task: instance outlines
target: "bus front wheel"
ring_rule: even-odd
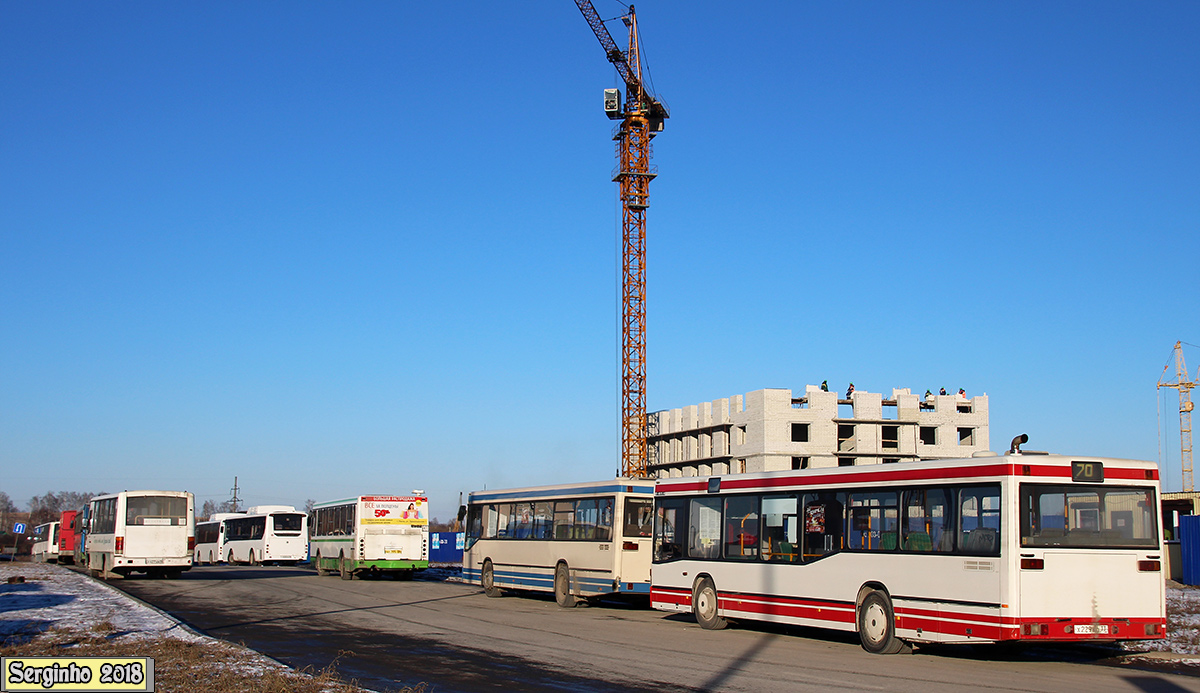
[[[492,563],[490,559],[485,561],[481,574],[481,585],[486,596],[491,598],[502,597],[502,590],[495,586],[494,571]]]
[[[698,623],[703,629],[716,630],[724,629],[728,624],[725,618],[719,616],[719,606],[717,592],[711,579],[705,577],[698,582],[693,591],[693,613]]]
[[[555,598],[557,603],[560,607],[567,608],[574,607],[576,603],[576,598],[570,593],[570,582],[569,569],[566,563],[560,563],[556,566],[554,584]]]
[[[894,614],[890,601],[886,593],[875,589],[866,595],[858,610],[858,630],[862,647],[867,651],[874,654],[895,654],[905,651],[907,647],[906,643],[896,637]]]

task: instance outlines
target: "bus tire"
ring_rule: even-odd
[[[692,602],[694,618],[701,627],[708,630],[717,630],[724,629],[728,624],[727,620],[719,615],[719,604],[717,592],[711,578],[705,577],[697,582],[693,590],[693,598]]]
[[[256,557],[252,548],[249,553],[248,560],[248,564],[252,566],[257,566],[262,563],[256,561]]]
[[[353,580],[353,572],[350,568],[347,559],[343,556],[339,558],[339,572],[341,580]]]
[[[492,598],[502,597],[503,593],[501,589],[495,586],[494,575],[494,569],[491,560],[487,559],[484,563],[481,573],[481,585],[486,596]]]
[[[227,557],[227,564],[231,566],[235,564],[234,558],[234,554],[232,550],[229,550]]]
[[[564,608],[570,608],[576,606],[576,597],[570,593],[570,579],[569,568],[565,562],[559,562],[555,568],[554,587],[555,598],[558,605]]]
[[[322,568],[321,560],[322,560],[319,552],[313,562],[316,570],[317,575],[323,577],[329,575],[331,571],[327,569]]]
[[[864,598],[858,610],[858,632],[863,649],[871,653],[884,655],[900,653],[906,649],[906,644],[895,636],[895,627],[894,612],[887,593],[877,590],[871,590]]]

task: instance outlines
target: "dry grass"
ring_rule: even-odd
[[[355,682],[342,679],[336,671],[336,662],[321,671],[294,671],[245,648],[217,640],[184,640],[171,637],[146,638],[110,637],[112,623],[100,622],[88,632],[52,630],[24,642],[13,638],[0,644],[0,656],[108,656],[149,657],[154,659],[155,689],[160,692],[213,693],[353,693],[366,691]],[[402,689],[396,693],[423,693],[427,688],[422,685]]]

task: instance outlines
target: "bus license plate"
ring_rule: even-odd
[[[1108,634],[1109,630],[1108,625],[1102,624],[1079,624],[1074,626],[1074,634]]]
[[[150,558],[146,559],[146,564],[163,564],[163,559],[159,558]]]

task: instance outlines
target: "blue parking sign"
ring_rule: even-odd
[[[13,527],[13,534],[24,534],[26,530],[26,524],[22,523],[15,523]]]

